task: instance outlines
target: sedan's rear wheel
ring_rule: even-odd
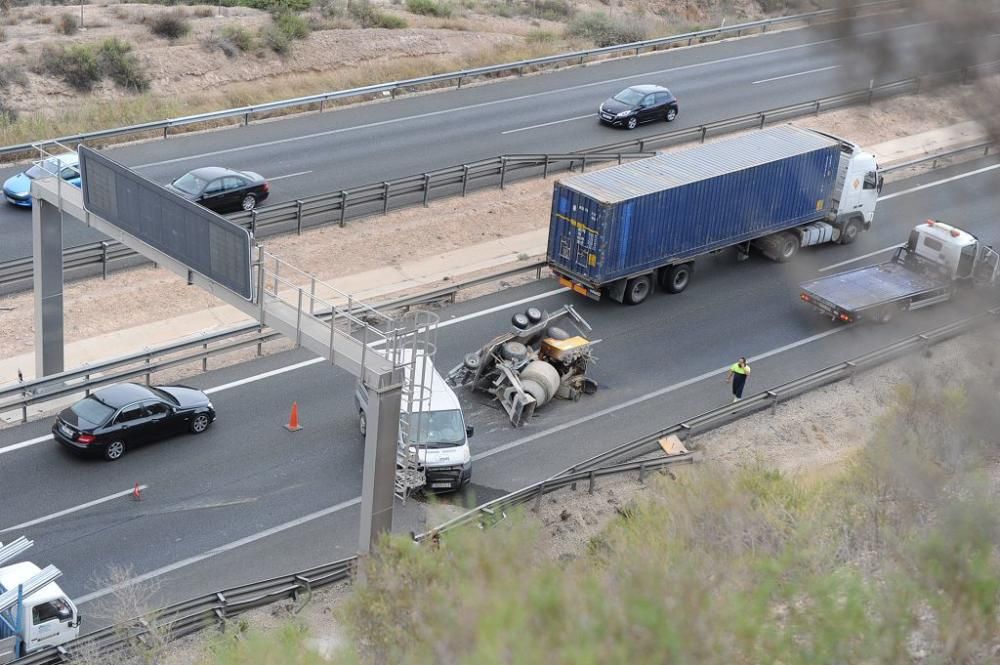
[[[256,206],[257,201],[255,197],[251,194],[247,194],[243,199],[241,203],[241,207],[244,211],[248,211],[253,210]]]
[[[628,119],[626,123],[627,129],[631,130],[636,128],[638,124],[638,119],[634,116]]]
[[[103,456],[108,461],[115,461],[122,457],[125,452],[125,446],[123,442],[119,441],[112,441],[105,446]]]
[[[209,427],[210,421],[207,414],[198,414],[191,420],[190,427],[191,432],[198,434],[203,433]]]

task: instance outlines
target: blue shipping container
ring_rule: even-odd
[[[823,218],[832,207],[831,195],[837,178],[840,144],[837,140],[807,130],[785,125],[671,154],[666,154],[557,181],[553,196],[548,244],[548,261],[552,267],[593,287]]]

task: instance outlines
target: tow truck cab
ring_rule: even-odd
[[[913,229],[905,246],[899,250],[901,259],[905,255],[907,260],[915,256],[922,266],[934,266],[941,275],[951,280],[969,280],[974,277],[985,249],[974,235],[946,223],[934,220],[928,220]]]

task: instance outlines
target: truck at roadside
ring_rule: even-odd
[[[1000,254],[973,235],[952,225],[934,220],[928,220],[912,229],[905,245],[898,247],[889,261],[827,276],[800,284],[800,299],[835,320],[849,323],[866,319],[882,323],[892,320],[898,312],[918,309],[950,300],[964,289],[997,283]]]
[[[802,247],[831,242],[849,244],[871,226],[882,181],[874,155],[848,141],[816,131],[785,125],[559,180],[554,187],[546,261],[562,285],[594,299],[608,298],[634,306],[646,300],[656,284],[667,293],[679,293],[689,286],[696,258],[732,247],[745,259],[752,246],[777,263],[791,260]]]
[[[60,576],[60,571],[51,565],[43,569],[31,562],[25,561],[1,565],[21,554],[33,542],[22,537],[7,544],[0,543],[0,663],[6,663],[48,647],[58,647],[78,637],[81,619],[76,606],[54,580]]]

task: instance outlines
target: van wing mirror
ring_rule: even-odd
[[[472,438],[474,434],[474,426],[470,425],[466,425],[466,437],[468,438]]]

